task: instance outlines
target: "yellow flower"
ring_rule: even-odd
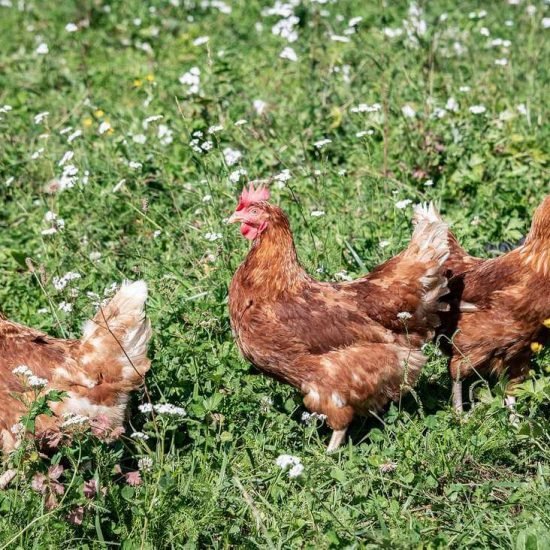
[[[545,326],[545,327],[550,329],[550,318],[548,318],[544,320],[542,324]]]
[[[134,79],[133,84],[134,87],[138,88],[142,86],[142,82],[141,79]]]
[[[99,109],[95,111],[94,114],[97,118],[101,118],[105,114],[103,110]]]
[[[538,353],[542,351],[543,347],[543,346],[541,343],[537,342],[532,342],[530,346],[533,353]]]
[[[88,128],[92,126],[93,122],[92,118],[88,117],[87,117],[83,119],[83,126],[86,128]]]
[[[155,78],[153,74],[149,74],[145,77],[148,82],[154,82],[155,80]]]

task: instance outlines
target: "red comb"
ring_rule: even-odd
[[[254,203],[267,200],[270,198],[270,194],[269,190],[265,187],[261,186],[256,189],[255,190],[253,182],[250,182],[248,190],[245,186],[241,194],[238,205],[236,209],[237,211],[241,210]]]

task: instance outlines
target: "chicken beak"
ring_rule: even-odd
[[[239,213],[235,211],[227,221],[227,223],[231,224],[232,223],[237,223],[242,221],[242,219]]]

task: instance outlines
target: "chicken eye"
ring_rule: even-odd
[[[252,209],[250,213],[253,215],[257,215],[258,214],[258,210],[255,208],[253,209]]]

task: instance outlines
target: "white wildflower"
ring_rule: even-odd
[[[519,113],[525,116],[529,115],[528,114],[527,108],[525,104],[522,103],[517,105],[516,108]]]
[[[237,183],[241,178],[242,177],[246,177],[247,175],[247,170],[243,169],[244,168],[240,168],[238,169],[233,171],[229,176],[230,181],[233,183]]]
[[[188,94],[193,95],[199,94],[200,90],[200,69],[197,67],[193,67],[188,71],[179,77],[179,81],[182,85],[187,86],[187,90]]]
[[[280,58],[289,60],[294,62],[298,60],[297,54],[296,53],[293,48],[289,47],[285,47],[279,56]]]
[[[482,114],[486,112],[486,110],[485,106],[481,105],[474,105],[470,107],[469,106],[469,111],[473,114]]]
[[[173,130],[168,126],[164,124],[159,124],[158,126],[157,137],[162,145],[166,146],[173,142]]]
[[[138,440],[148,440],[149,438],[150,437],[146,434],[140,431],[137,431],[130,434],[131,439],[132,438]]]
[[[137,161],[129,161],[128,164],[129,168],[136,170],[138,170],[142,168],[142,163]]]
[[[72,151],[66,151],[63,156],[58,163],[58,166],[62,166],[67,162],[71,160],[74,156],[74,152]]]
[[[113,188],[112,192],[115,193],[119,191],[125,183],[126,181],[125,179],[121,179]]]
[[[41,123],[48,117],[49,113],[50,112],[44,111],[46,112],[41,112],[34,116],[34,124],[39,124]]]
[[[345,43],[349,43],[350,41],[350,37],[332,34],[329,37],[331,41]]]
[[[323,421],[328,417],[324,414],[322,414],[314,412],[310,413],[306,411],[304,411],[301,417],[301,421],[306,424],[310,425],[317,419],[321,421]]]
[[[62,302],[58,304],[58,310],[68,313],[72,311],[73,309],[73,305],[70,303],[63,301]]]
[[[163,115],[151,115],[143,120],[142,125],[144,129],[147,129],[150,123],[155,122],[163,118]]]
[[[213,142],[209,140],[207,140],[200,145],[200,148],[205,151],[210,151],[213,147]]]
[[[402,321],[404,321],[408,320],[412,318],[412,314],[408,312],[404,311],[403,312],[399,312],[397,315],[397,318]]]
[[[383,32],[386,37],[391,38],[395,38],[402,35],[403,33],[403,29],[399,28],[384,28]]]
[[[90,261],[95,262],[101,259],[102,255],[100,252],[96,251],[92,251],[91,253],[90,251],[88,258],[89,256]]]
[[[99,126],[98,130],[99,134],[103,134],[107,132],[112,128],[110,123],[106,121],[103,121]]]
[[[332,140],[327,138],[314,142],[314,147],[318,149],[321,149],[332,142]]]
[[[153,459],[150,457],[143,457],[138,460],[138,469],[141,471],[148,471],[152,469],[153,465]]]
[[[295,456],[283,454],[279,456],[276,460],[276,465],[280,467],[283,470],[288,470],[287,474],[289,478],[294,478],[299,476],[303,473],[304,467],[302,463],[300,458]]]
[[[36,54],[41,55],[45,55],[49,53],[49,49],[47,44],[43,42],[39,44],[35,51]]]
[[[500,59],[495,59],[494,64],[498,66],[506,66],[508,63],[508,59],[506,58],[498,58]]]
[[[70,143],[79,137],[82,136],[82,131],[78,129],[77,129],[67,137],[67,142]]]
[[[541,24],[543,29],[546,29],[550,28],[550,17],[544,17],[542,20]]]
[[[66,420],[61,424],[61,427],[67,427],[69,426],[83,424],[89,421],[89,417],[83,415],[70,413],[67,413],[63,415]]]
[[[41,157],[44,151],[44,148],[40,148],[32,154],[31,157],[32,160],[35,160]]]
[[[424,186],[429,187],[433,186],[434,184],[433,180],[431,179],[429,179],[424,182]]]
[[[147,140],[147,137],[143,134],[137,134],[132,136],[132,140],[136,143],[141,144],[145,144]]]
[[[285,39],[290,43],[295,42],[298,38],[298,34],[296,30],[296,27],[299,22],[299,18],[291,14],[290,16],[282,19],[277,22],[272,28],[272,34],[279,36]]]
[[[178,417],[182,417],[186,416],[186,411],[181,407],[176,406],[172,404],[159,404],[154,406],[154,410],[157,414],[162,415],[174,416]]]
[[[313,210],[315,211],[311,211],[310,215],[313,217],[320,217],[325,215],[325,212],[321,210]]]
[[[30,368],[26,365],[21,365],[17,367],[13,369],[12,368],[12,373],[19,376],[24,376],[26,377],[34,375]]]
[[[481,27],[479,31],[479,33],[483,36],[487,37],[490,36],[490,32],[488,28],[486,27]]]
[[[222,234],[213,232],[207,232],[204,236],[204,238],[208,241],[212,242],[218,240],[222,238]]]
[[[208,134],[215,134],[223,130],[224,128],[222,125],[218,124],[219,125],[214,125],[209,127],[207,131]]]
[[[223,151],[223,155],[226,163],[228,166],[232,166],[241,160],[242,156],[242,152],[236,149],[231,148],[226,146]]]
[[[78,31],[78,26],[75,24],[71,22],[69,22],[65,27],[65,31],[71,33]]]
[[[381,110],[381,106],[379,103],[375,103],[371,105],[369,105],[365,103],[362,103],[354,107],[349,110],[353,113],[376,112]]]
[[[17,423],[11,426],[10,431],[12,433],[15,435],[17,435],[21,434],[24,430],[24,425],[20,422]]]
[[[363,19],[363,17],[359,16],[358,16],[350,19],[348,23],[348,27],[353,27],[358,25]]]
[[[458,103],[454,97],[451,97],[447,100],[445,108],[450,111],[455,112],[459,111],[459,107]]]
[[[236,126],[241,126],[245,124],[247,124],[247,120],[243,119],[239,119],[233,124]]]
[[[210,202],[212,199],[212,195],[208,194],[206,195],[202,198],[202,202]]]
[[[140,412],[145,413],[149,413],[153,411],[153,405],[150,403],[144,403],[140,405],[139,404],[138,408]]]
[[[280,189],[284,187],[286,182],[290,180],[292,176],[291,175],[289,169],[285,169],[281,172],[272,177],[275,182],[276,182],[276,186]]]
[[[465,86],[459,86],[459,91],[462,93],[467,93],[471,90],[470,86],[463,85]]]
[[[57,291],[61,291],[65,289],[68,284],[73,281],[82,277],[78,272],[68,272],[61,277],[53,277],[52,282],[53,286]]]
[[[257,114],[261,116],[265,111],[267,107],[267,103],[261,99],[257,99],[253,101],[253,107]]]
[[[395,203],[395,207],[398,209],[403,209],[410,205],[413,201],[410,199],[405,199]]]
[[[404,105],[401,110],[404,116],[408,118],[414,118],[416,115],[416,111],[409,105]]]
[[[47,379],[38,377],[39,376],[32,375],[30,377],[29,375],[27,382],[30,387],[39,388],[41,388],[47,385],[48,381]]]
[[[193,41],[193,45],[198,46],[205,44],[209,41],[209,36],[200,36]]]

